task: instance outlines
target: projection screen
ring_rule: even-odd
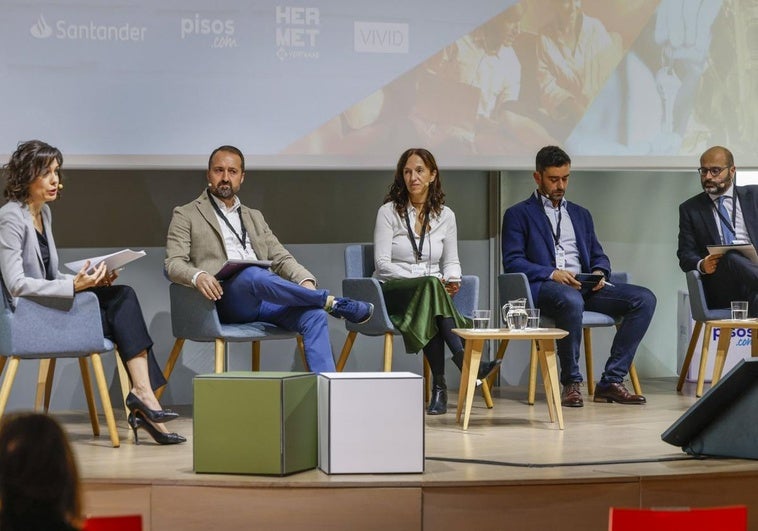
[[[40,138],[63,149],[67,167],[194,167],[204,164],[211,149],[222,144],[235,144],[246,153],[250,165],[268,168],[387,168],[407,146],[431,148],[445,167],[479,169],[530,168],[535,150],[546,144],[561,144],[582,167],[637,168],[694,168],[704,148],[718,143],[732,149],[739,167],[758,167],[758,0],[410,0],[313,0],[309,1],[231,0],[184,0],[0,1],[2,141],[0,145],[3,161],[21,139]]]

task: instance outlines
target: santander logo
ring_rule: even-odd
[[[41,39],[47,38],[51,36],[53,31],[51,26],[46,22],[43,15],[40,15],[38,21],[31,26],[30,31],[31,35],[36,38]]]

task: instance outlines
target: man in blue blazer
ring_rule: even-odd
[[[679,208],[679,230],[677,255],[680,267],[684,272],[697,269],[702,275],[704,291],[709,306],[717,308],[729,307],[732,300],[748,300],[750,316],[758,316],[758,267],[739,252],[733,251],[722,254],[708,254],[707,246],[734,243],[755,243],[758,239],[758,185],[736,187],[735,183],[736,169],[732,153],[726,147],[714,146],[705,151],[701,156],[698,170],[704,191],[682,203]]]
[[[528,199],[507,209],[503,217],[502,236],[503,267],[506,273],[523,272],[529,281],[533,299],[543,314],[554,319],[557,327],[570,332],[567,337],[557,341],[557,352],[561,368],[562,404],[568,407],[583,407],[583,400],[580,388],[582,378],[578,365],[582,326],[583,310],[595,311],[614,316],[623,316],[623,320],[615,336],[603,374],[595,389],[594,401],[628,404],[642,404],[647,400],[642,396],[629,393],[623,383],[639,344],[651,322],[657,299],[647,288],[626,284],[612,285],[606,281],[611,271],[611,265],[596,236],[592,219],[588,210],[564,199],[570,175],[571,158],[558,146],[546,146],[537,153],[534,177],[538,189]],[[592,288],[586,288],[575,278],[578,273],[601,274],[603,279]]]

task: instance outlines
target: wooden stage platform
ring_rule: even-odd
[[[179,410],[185,415],[170,426],[190,439],[183,445],[162,447],[151,442],[137,446],[128,438],[123,412],[118,415],[122,447],[113,449],[106,434],[93,439],[86,412],[54,413],[71,435],[85,486],[85,508],[89,514],[142,513],[146,530],[269,529],[423,530],[438,531],[478,526],[526,531],[552,529],[605,530],[610,506],[634,507],[748,505],[749,529],[758,529],[758,461],[731,459],[693,459],[659,437],[695,401],[693,384],[688,384],[682,394],[676,394],[674,378],[642,381],[648,404],[640,407],[586,402],[583,409],[564,408],[565,432],[550,424],[544,395],[538,395],[535,406],[526,405],[526,388],[506,387],[494,389],[495,409],[487,410],[480,395],[475,401],[469,431],[463,432],[455,423],[454,405],[448,415],[426,418],[426,471],[419,475],[327,475],[316,469],[284,477],[202,475],[193,473],[191,410]],[[453,392],[449,403],[454,404],[457,398]]]

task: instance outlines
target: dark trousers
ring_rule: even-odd
[[[730,308],[730,301],[743,300],[748,301],[748,312],[751,317],[758,317],[758,265],[752,263],[748,258],[736,251],[730,251],[721,258],[715,272],[709,275],[703,275],[704,289],[709,307],[714,308]]]
[[[618,284],[614,287],[607,286],[597,291],[584,292],[560,283],[549,281],[542,285],[538,298],[537,305],[543,314],[554,319],[557,327],[569,332],[568,336],[556,342],[558,356],[561,369],[560,379],[563,385],[583,381],[578,364],[582,331],[582,314],[585,310],[598,312],[617,317],[624,318],[613,340],[610,355],[601,378],[602,383],[621,383],[628,372],[637,348],[651,321],[656,305],[655,295],[648,288],[627,284]]]
[[[105,337],[116,343],[119,354],[125,366],[127,362],[143,351],[147,350],[147,359],[150,382],[153,391],[165,385],[166,381],[152,351],[153,342],[148,332],[136,294],[131,287],[124,285],[96,287],[90,290],[96,295],[99,301],[102,325]]]

